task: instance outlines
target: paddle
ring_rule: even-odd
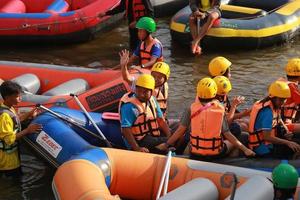
[[[71,124],[92,136],[102,141],[106,142],[105,140],[96,134],[85,128],[80,123],[69,117],[61,115],[55,112],[40,104],[37,104],[36,107],[39,108],[43,109],[43,110],[48,112],[52,114],[54,116],[62,120]]]
[[[78,95],[72,94],[69,95],[72,97],[73,97],[78,105],[84,113],[86,116],[90,121],[94,127],[100,135],[105,141],[105,143],[106,143],[108,147],[112,147],[112,146],[105,136],[96,124],[90,115],[80,101],[77,96]]]

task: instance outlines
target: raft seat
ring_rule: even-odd
[[[23,1],[21,0],[10,0],[8,1],[1,6],[0,7],[0,13],[26,13],[26,7]]]
[[[70,95],[68,94],[78,94],[82,93],[86,91],[90,88],[88,83],[86,80],[77,78],[79,79],[73,79],[63,83],[43,93],[42,95],[49,96]]]
[[[65,0],[55,0],[53,3],[48,6],[44,12],[45,12],[53,14],[63,13],[68,11],[70,6]]]
[[[250,17],[264,16],[268,13],[264,10],[255,8],[243,7],[244,6],[229,5],[225,4],[227,5],[221,5],[222,17],[225,18],[229,19],[240,18],[246,18],[248,19]]]
[[[38,77],[34,74],[28,73],[16,77],[10,80],[17,83],[22,87],[23,91],[25,91],[32,94],[37,94],[40,89],[40,81]]]

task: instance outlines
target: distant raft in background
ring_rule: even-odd
[[[0,0],[0,42],[34,42],[38,41],[53,42],[79,42],[86,41],[94,37],[96,33],[105,28],[111,27],[111,25],[116,23],[120,19],[122,14],[113,17],[107,16],[101,18],[97,17],[99,13],[108,11],[116,6],[120,3],[120,0],[92,0],[88,1],[82,0],[30,0]]]
[[[189,4],[189,0],[151,0],[152,5],[153,5],[155,17],[161,17],[168,16],[174,14],[180,9],[184,7]]]
[[[299,34],[300,16],[300,0],[262,0],[232,0],[225,4],[221,5],[222,15],[221,19],[217,20],[201,42],[201,46],[206,49],[211,48],[239,48],[256,49],[282,43],[290,40],[294,37]],[[189,17],[191,13],[189,5],[181,10],[172,18],[170,26],[172,38],[174,40],[181,44],[189,45],[191,41],[191,37],[189,27]]]

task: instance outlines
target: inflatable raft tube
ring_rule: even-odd
[[[233,0],[227,4],[221,5],[222,15],[221,19],[217,20],[202,41],[201,46],[206,49],[223,48],[227,48],[231,49],[236,48],[240,48],[255,49],[269,46],[285,42],[290,40],[299,33],[300,19],[300,0],[281,0],[277,1],[267,0],[263,1],[255,0]],[[185,45],[189,45],[191,41],[191,37],[189,27],[189,16],[192,13],[188,5],[173,16],[170,26],[172,39],[181,44]]]

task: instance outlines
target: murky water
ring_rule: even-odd
[[[167,61],[171,66],[171,77],[169,81],[170,87],[170,113],[171,117],[178,117],[182,111],[184,103],[191,102],[195,95],[195,87],[199,79],[207,75],[207,67],[209,62],[213,57],[221,55],[233,62],[232,75],[232,79],[233,89],[230,96],[238,95],[242,95],[246,97],[247,103],[241,107],[244,108],[251,105],[253,101],[263,97],[266,93],[268,85],[279,77],[284,75],[284,67],[288,59],[295,57],[300,57],[300,41],[299,37],[284,46],[277,46],[261,50],[247,51],[217,52],[209,52],[199,57],[195,57],[190,54],[189,50],[172,43],[168,27],[169,23],[169,19],[163,19],[158,22],[158,31],[156,35],[164,45],[164,55]],[[69,65],[81,65],[86,66],[93,62],[99,61],[105,66],[113,66],[119,62],[118,53],[122,48],[127,48],[127,29],[125,22],[117,28],[100,36],[95,40],[84,44],[57,46],[11,47],[0,48],[0,60],[15,60],[27,62],[33,62]],[[41,199],[45,200],[54,198],[51,191],[51,182],[54,171],[38,158],[30,153],[23,153],[22,157],[25,174],[20,184],[0,181],[0,199]]]

